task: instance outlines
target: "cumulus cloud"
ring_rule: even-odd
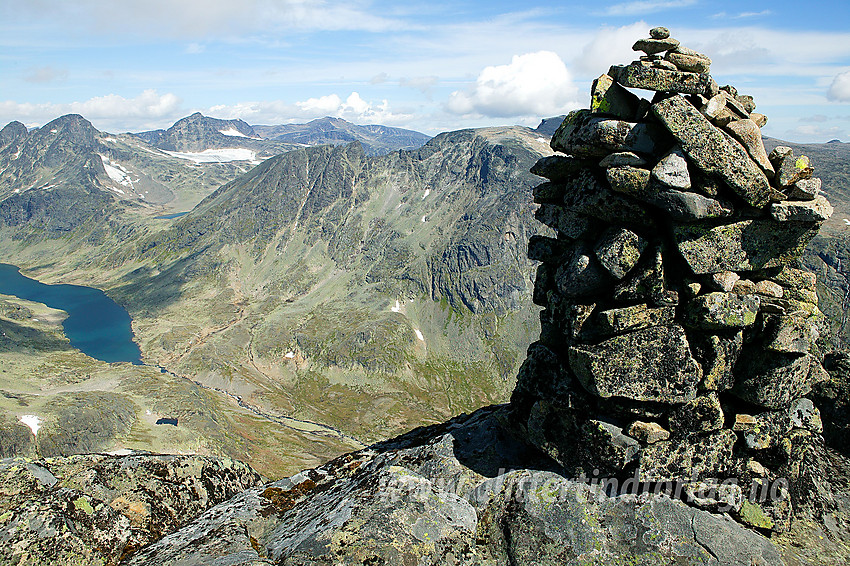
[[[566,66],[556,53],[548,51],[513,56],[511,64],[486,67],[479,75],[474,85],[464,91],[456,91],[451,94],[446,105],[447,110],[455,114],[466,115],[478,115],[491,117],[552,116],[580,107],[578,91]]]
[[[841,102],[850,102],[850,71],[846,71],[836,75],[827,92],[827,98],[832,101]]]
[[[292,103],[281,101],[265,101],[245,102],[232,105],[220,105],[209,108],[205,113],[216,117],[228,119],[239,118],[253,124],[280,124],[313,119],[328,116],[341,118],[356,123],[375,123],[387,125],[405,124],[413,118],[412,114],[393,112],[387,100],[383,100],[378,103],[367,101],[357,92],[352,92],[344,99],[336,94],[330,94]]]
[[[133,98],[127,98],[114,94],[92,98],[81,102],[61,103],[20,103],[13,101],[0,101],[0,119],[7,121],[18,120],[36,124],[43,124],[59,116],[71,113],[81,114],[101,129],[105,129],[116,123],[143,124],[151,120],[174,117],[179,111],[180,99],[172,93],[158,94],[156,90],[148,89]]]
[[[613,28],[603,28],[595,35],[591,41],[584,46],[580,54],[573,63],[579,70],[597,74],[607,70],[613,64],[622,64],[636,59],[637,55],[631,48],[637,40],[645,37],[649,26],[643,20],[630,25]]]

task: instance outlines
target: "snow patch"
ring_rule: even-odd
[[[431,191],[430,187],[429,189],[426,189],[422,197],[422,201],[423,200],[427,197],[428,197],[431,192]]]
[[[118,139],[111,137],[102,138],[102,141],[109,142],[118,143],[119,141]]]
[[[399,313],[401,310],[401,305],[399,301],[397,299],[395,302],[395,306],[391,307],[391,311],[397,313]]]
[[[198,163],[221,163],[235,161],[256,161],[256,152],[243,148],[226,148],[224,149],[208,149],[201,152],[182,152],[164,151],[164,153],[176,158],[188,160]]]
[[[421,222],[424,223],[427,221],[427,217],[425,216],[424,215],[421,219]]]
[[[225,130],[219,130],[219,134],[220,133],[226,136],[235,137],[240,137],[247,138],[249,137],[232,127]]]
[[[117,456],[125,456],[130,455],[134,453],[134,450],[129,449],[125,448],[120,448],[122,449],[118,449],[107,452],[108,455]]]
[[[294,351],[290,351],[285,354],[285,358],[289,359],[293,359],[295,356],[295,355]]]
[[[24,415],[20,417],[20,422],[21,422],[30,428],[34,436],[37,436],[38,430],[40,429],[42,421],[39,416],[33,415]]]
[[[53,129],[49,131],[51,132],[49,133],[54,134],[58,132],[58,130],[57,129]]]
[[[16,193],[20,193],[20,188],[17,188],[12,192]]]
[[[542,137],[538,137],[537,140],[538,141],[542,143],[546,144],[550,143],[548,142],[550,141]]]
[[[843,219],[846,225],[850,226],[850,219],[846,218]],[[17,193],[17,190],[16,191]]]
[[[414,331],[416,335],[419,340],[424,342],[424,337],[422,333],[419,329],[414,329]]]
[[[133,182],[128,171],[119,164],[113,162],[106,156],[99,154],[100,156],[105,170],[110,179],[123,186],[133,188]],[[125,193],[118,189],[112,189],[121,194]]]

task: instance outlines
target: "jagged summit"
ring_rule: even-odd
[[[247,148],[263,152],[265,156],[277,154],[291,148],[291,146],[264,141],[251,126],[240,119],[225,120],[204,116],[199,111],[179,120],[167,130],[158,130],[136,133],[135,136],[162,150],[181,152],[200,152],[211,149],[232,148]]]

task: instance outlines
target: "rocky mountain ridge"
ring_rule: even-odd
[[[253,130],[265,138],[306,145],[342,145],[357,141],[361,143],[367,155],[380,155],[401,149],[412,150],[421,147],[431,137],[421,133],[407,129],[377,125],[356,125],[339,118],[325,117],[302,124],[274,125],[254,125]]]

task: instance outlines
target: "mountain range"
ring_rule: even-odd
[[[99,132],[81,116],[65,116],[31,132],[17,122],[0,130],[0,254],[43,282],[69,282],[100,287],[129,310],[146,366],[107,365],[66,347],[58,322],[62,314],[12,297],[0,297],[0,321],[26,339],[7,347],[0,362],[0,432],[4,455],[126,449],[223,454],[246,461],[271,477],[281,477],[373,441],[508,398],[527,346],[539,334],[538,309],[530,302],[535,263],[526,257],[528,237],[548,230],[534,218],[531,190],[540,180],[528,171],[539,157],[551,154],[547,132],[561,120],[548,118],[536,129],[514,126],[442,133],[418,148],[385,150],[420,138],[324,118],[301,126],[251,126],[239,120],[218,120],[195,114],[162,131],[116,135]],[[821,306],[826,313],[841,312],[848,288],[843,266],[850,257],[843,219],[850,209],[844,184],[847,143],[794,147],[810,156],[837,211],[805,260],[822,273]],[[46,422],[35,441],[16,417],[24,412],[41,414]],[[176,431],[154,424],[158,418],[178,418]],[[72,442],[65,423],[73,418],[79,440]],[[834,327],[841,339],[849,330],[839,316]],[[172,220],[155,218],[169,212],[187,212]],[[342,145],[346,135],[362,138]]]

